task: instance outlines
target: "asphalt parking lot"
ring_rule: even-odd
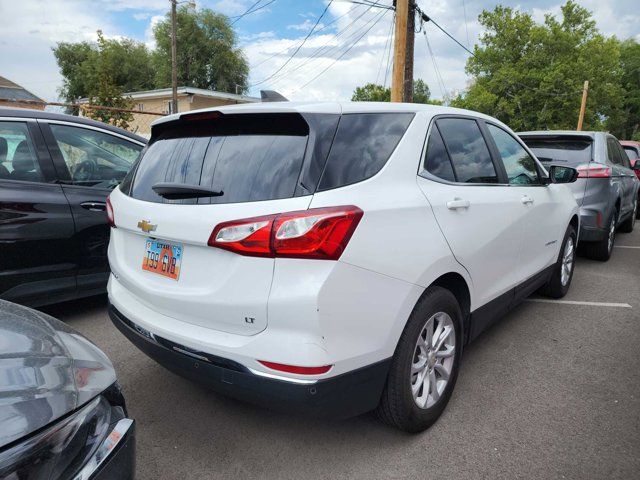
[[[420,435],[408,435],[389,428],[367,415],[345,421],[328,422],[275,413],[218,396],[163,369],[137,350],[113,327],[106,313],[105,296],[49,307],[45,309],[92,339],[112,359],[138,429],[138,479],[229,478],[330,479],[415,478],[512,478],[623,479],[638,478],[640,467],[640,227],[632,234],[619,234],[612,260],[604,264],[579,257],[571,290],[563,302],[529,301],[508,315],[466,349],[458,382],[449,406],[435,426]]]

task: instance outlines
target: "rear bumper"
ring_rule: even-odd
[[[607,237],[608,231],[605,229],[581,225],[580,229],[579,240],[581,242],[593,242],[600,241]]]
[[[202,384],[219,393],[276,410],[333,418],[347,418],[373,410],[379,402],[386,381],[390,358],[362,368],[327,379],[311,380],[307,383],[270,378],[256,374],[236,362],[190,350],[146,331],[128,319],[114,307],[109,305],[109,314],[115,326],[137,347],[151,358],[169,370],[181,376]]]

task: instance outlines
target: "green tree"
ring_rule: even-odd
[[[75,43],[60,42],[53,48],[53,52],[63,77],[63,85],[60,91],[61,96],[69,103],[75,103],[79,98],[95,96],[100,88],[104,88],[104,79],[100,77],[99,70],[109,71],[110,81],[124,92],[150,89],[154,87],[154,74],[150,53],[144,44],[130,39],[105,39],[101,32],[98,32],[98,43],[83,42]]]
[[[469,58],[466,69],[474,78],[469,90],[454,100],[453,105],[483,112],[498,118],[517,130],[556,128],[575,129],[580,105],[583,80],[589,80],[589,95],[585,119],[585,129],[602,129],[603,119],[620,117],[620,55],[619,42],[614,38],[606,38],[599,33],[589,11],[570,0],[561,7],[561,20],[546,14],[543,24],[536,24],[530,14],[499,5],[492,11],[483,11],[478,20],[485,30],[474,50],[475,55]]]
[[[622,72],[621,79],[621,85],[623,92],[621,100],[622,107],[619,115],[608,119],[607,126],[612,133],[621,139],[629,139],[640,137],[640,44],[632,39],[620,43],[620,63]]]
[[[361,87],[356,87],[351,99],[353,101],[367,101],[390,102],[390,88],[372,83],[368,83]],[[431,94],[428,85],[422,79],[414,80],[413,97],[413,103],[432,104],[436,104],[440,105],[442,102],[430,98]]]
[[[249,68],[247,61],[242,51],[237,45],[237,38],[227,17],[205,8],[196,11],[185,5],[177,10],[177,67],[178,85],[188,86],[234,93],[246,92],[248,88],[247,80]],[[166,18],[155,25],[154,32],[157,47],[153,54],[153,63],[156,74],[155,79],[157,88],[171,86],[171,24],[170,13]]]
[[[126,129],[133,117],[131,113],[108,109],[94,108],[92,106],[109,107],[119,109],[132,109],[132,100],[123,96],[123,87],[118,84],[116,77],[120,72],[113,64],[114,59],[112,50],[113,42],[104,38],[101,31],[98,31],[98,47],[96,59],[91,74],[95,79],[92,85],[92,89],[89,93],[89,107],[83,110],[88,117]]]

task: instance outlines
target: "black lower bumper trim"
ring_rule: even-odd
[[[246,369],[230,368],[220,362],[213,363],[193,356],[187,348],[184,353],[165,347],[167,340],[147,335],[131,321],[110,305],[109,314],[116,327],[135,345],[147,355],[174,373],[202,384],[219,393],[276,410],[333,418],[347,418],[373,410],[378,404],[385,384],[390,363],[389,359],[325,380],[320,380],[313,384],[298,384],[260,376],[252,373]],[[228,363],[235,366],[235,362]]]

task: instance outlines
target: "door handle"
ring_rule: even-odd
[[[80,204],[82,208],[92,211],[106,211],[106,203],[102,202],[84,202]]]
[[[446,205],[448,209],[453,210],[461,209],[465,209],[470,207],[470,202],[456,197],[454,200],[450,201],[447,202]]]
[[[534,200],[530,197],[525,195],[521,198],[521,202],[526,205],[535,203],[534,202]]]

